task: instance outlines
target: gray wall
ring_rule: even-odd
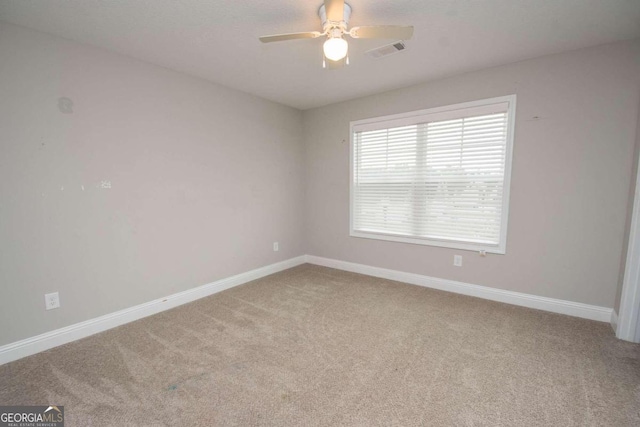
[[[302,119],[299,111],[132,59],[7,24],[0,24],[0,323],[0,345],[175,293],[258,267],[303,254],[303,172]],[[60,291],[61,309],[44,311],[44,293]],[[63,114],[57,109],[60,96],[74,100],[73,114]],[[272,241],[280,241],[280,252],[272,252]],[[102,181],[110,181],[111,189],[100,188]]]
[[[620,265],[627,208],[640,92],[640,40],[603,46],[488,69],[303,112],[306,159],[306,228],[309,254],[532,294],[613,308]],[[506,255],[488,255],[484,259],[474,252],[349,237],[349,121],[517,93],[517,110],[507,251]],[[457,253],[463,254],[463,268],[452,267],[453,256]]]

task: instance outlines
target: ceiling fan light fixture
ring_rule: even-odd
[[[327,39],[324,43],[323,48],[324,54],[327,59],[334,61],[338,61],[346,57],[348,50],[348,44],[346,40],[341,37],[332,37]]]

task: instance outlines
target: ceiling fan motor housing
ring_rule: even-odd
[[[339,28],[346,32],[352,10],[351,6],[345,2],[344,7],[343,20],[339,22],[328,21],[327,18],[324,2],[320,7],[318,11],[318,16],[320,17],[324,31],[333,28]]]

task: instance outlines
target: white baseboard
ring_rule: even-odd
[[[613,309],[609,308],[550,298],[515,292],[460,282],[382,268],[308,255],[306,258],[308,263],[329,267],[333,268],[407,283],[411,284],[485,299],[577,317],[604,322],[612,322]]]
[[[303,255],[259,268],[227,278],[145,303],[92,319],[9,344],[0,347],[0,365],[62,345],[131,322],[199,299],[268,275],[300,265],[305,263],[307,257]]]
[[[611,323],[615,330],[617,326],[617,315],[612,309],[608,308],[509,291],[399,271],[308,255],[303,255],[223,279],[195,288],[52,331],[6,345],[0,347],[0,365],[62,345],[199,299],[268,275],[276,273],[305,263],[309,263],[430,288],[521,306],[593,320]]]
[[[612,310],[612,313],[610,322],[614,332],[615,333],[617,334],[618,320],[618,315],[615,310]]]

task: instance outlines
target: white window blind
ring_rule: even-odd
[[[512,137],[512,126],[515,96],[495,99],[379,119],[368,120],[352,124],[352,236],[379,238],[503,253],[506,240],[506,218]]]

